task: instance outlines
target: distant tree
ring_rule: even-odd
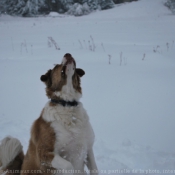
[[[117,4],[128,2],[137,1],[139,0],[113,0],[114,3]]]
[[[114,0],[112,1],[116,4],[123,3],[123,0]]]
[[[95,10],[100,9],[98,10],[103,10],[108,9],[114,7],[114,3],[113,0],[0,0],[0,12],[5,14],[21,16],[27,17],[28,16],[36,16],[42,14],[47,14],[52,11],[54,11],[60,13],[64,13],[77,16],[86,15]]]
[[[49,7],[53,10],[51,11],[56,11],[60,13],[66,13],[72,15],[78,16],[85,15],[89,14],[90,12],[98,9],[102,10],[114,7],[114,5],[113,0],[48,0],[50,5],[52,5]]]
[[[73,4],[67,12],[67,14],[73,15],[76,16],[80,16],[89,14],[91,11],[87,3],[85,3],[82,5],[78,3],[74,3],[76,4]]]
[[[164,4],[173,12],[171,13],[175,14],[175,0],[166,0],[168,1]]]
[[[110,9],[110,8],[114,7],[114,2],[111,0],[99,0],[99,4],[102,10]]]
[[[49,10],[46,2],[44,1],[46,0],[0,0],[0,9],[1,13],[9,14],[10,15],[27,16],[35,16],[39,14],[46,13],[46,10],[48,13],[48,9]]]

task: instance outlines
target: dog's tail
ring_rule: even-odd
[[[1,141],[0,148],[0,164],[1,168],[0,172],[1,172],[0,174],[4,174],[3,172],[7,172],[6,174],[20,174],[20,172],[24,157],[23,148],[19,140],[15,138],[10,137],[6,137]]]

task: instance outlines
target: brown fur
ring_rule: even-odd
[[[54,150],[55,138],[55,134],[53,130],[50,126],[50,123],[45,122],[42,118],[42,113],[41,115],[34,123],[31,130],[31,138],[29,143],[29,147],[22,166],[22,171],[27,170],[30,172],[28,173],[21,173],[21,175],[23,175],[36,174],[31,172],[34,170],[41,171],[42,174],[46,174],[48,175],[51,169],[54,169],[50,167],[51,162],[54,156],[53,152]]]

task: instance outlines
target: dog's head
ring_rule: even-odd
[[[46,84],[46,93],[49,99],[50,98],[57,98],[69,101],[78,100],[81,96],[82,92],[80,82],[80,77],[81,77],[85,74],[84,70],[80,69],[81,68],[76,68],[76,63],[72,55],[67,53],[64,56],[61,64],[57,64],[54,68],[47,71],[47,73],[41,76],[40,80]]]

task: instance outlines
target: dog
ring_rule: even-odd
[[[6,175],[18,174],[23,175],[31,175],[38,174],[49,175],[54,174],[83,175],[87,173],[85,170],[86,165],[90,174],[98,174],[98,171],[93,152],[94,133],[90,123],[88,115],[80,101],[79,101],[82,95],[82,91],[80,79],[85,73],[84,69],[76,68],[75,60],[70,53],[64,55],[61,64],[56,64],[53,69],[48,70],[45,74],[40,77],[40,80],[46,84],[46,95],[48,96],[49,100],[43,109],[39,118],[34,121],[31,130],[31,135],[27,152],[25,156],[24,155],[20,141],[11,137],[7,137],[2,140],[0,148],[0,156],[1,172],[6,172]]]

